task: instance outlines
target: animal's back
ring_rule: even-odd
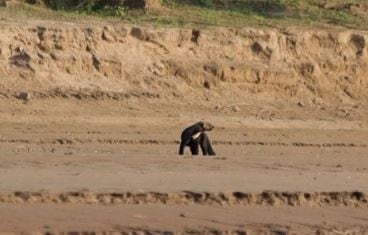
[[[196,134],[201,131],[200,128],[200,122],[198,122],[190,126],[183,130],[182,134],[181,135],[181,139],[184,140],[182,139],[188,136],[194,136],[192,135]]]

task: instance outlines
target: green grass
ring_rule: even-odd
[[[56,11],[44,8],[42,8],[26,4],[21,4],[14,6],[5,8],[0,6],[0,18],[19,19],[33,19],[50,20],[73,21],[96,19],[96,17],[88,14],[76,12],[69,12],[60,10]]]
[[[138,9],[134,10],[121,7],[94,5],[95,1],[76,7],[69,7],[64,5],[56,10],[52,10],[27,4],[20,4],[14,7],[0,8],[0,17],[11,18],[59,20],[66,21],[107,20],[137,24],[158,26],[181,27],[201,27],[212,26],[235,27],[244,27],[248,26],[259,27],[268,26],[273,27],[296,26],[311,26],[316,27],[337,26],[361,29],[368,29],[368,13],[364,15],[355,14],[344,7],[324,7],[319,0],[203,0],[160,0],[162,7],[145,12]],[[367,2],[364,0],[328,0],[328,4],[335,4],[362,3]]]

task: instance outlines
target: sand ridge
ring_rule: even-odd
[[[162,193],[156,192],[128,193],[95,193],[86,191],[82,192],[55,193],[41,192],[17,192],[6,194],[0,194],[0,203],[13,203],[18,204],[29,203],[33,204],[46,203],[54,203],[58,204],[62,203],[79,204],[101,204],[105,205],[112,204],[157,204],[180,205],[190,205],[194,204],[205,205],[218,205],[222,206],[226,205],[239,206],[310,206],[314,207],[333,206],[364,207],[368,207],[368,197],[367,193],[357,191],[351,192],[322,192],[318,193],[288,192],[281,192],[265,191],[261,193],[245,193],[241,192],[225,193],[217,193],[219,194],[205,192],[203,193],[187,191],[179,193]]]

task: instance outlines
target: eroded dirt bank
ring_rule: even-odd
[[[128,99],[132,97],[144,97],[160,100],[170,99],[203,102],[214,101],[221,102],[230,99],[236,102],[247,100],[258,103],[277,102],[305,107],[322,108],[347,104],[357,108],[367,105],[368,75],[368,52],[366,44],[368,37],[367,32],[342,29],[300,29],[296,28],[280,29],[259,29],[255,28],[194,30],[190,29],[155,29],[113,24],[92,23],[87,24],[43,22],[12,22],[3,18],[1,23],[0,56],[1,93],[3,97],[15,95],[24,90],[33,94],[34,98],[55,97],[73,97],[79,99]]]

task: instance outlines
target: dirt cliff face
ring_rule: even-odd
[[[367,47],[368,33],[363,31],[346,30],[302,29],[258,29],[254,28],[193,30],[187,29],[150,29],[121,25],[84,24],[35,22],[26,24],[3,22],[0,28],[0,59],[1,93],[8,97],[22,90],[33,93],[33,97],[60,96],[72,95],[81,98],[106,98],[119,99],[142,96],[161,100],[167,102],[171,100],[197,100],[201,102],[229,99],[234,101],[255,100],[262,100],[266,102],[282,102],[313,106],[330,106],[342,104],[368,104],[368,52]]]

